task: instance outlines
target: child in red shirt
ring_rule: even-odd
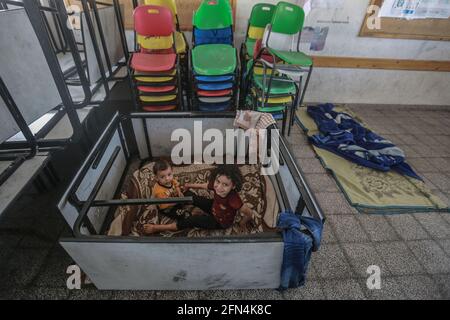
[[[239,169],[236,165],[220,165],[211,172],[209,182],[201,184],[188,184],[184,185],[184,191],[190,188],[197,189],[206,189],[214,191],[214,199],[209,199],[186,192],[184,196],[193,195],[193,205],[199,208],[204,212],[198,213],[193,213],[192,216],[179,220],[175,223],[164,225],[145,224],[144,228],[145,232],[149,234],[165,231],[175,231],[189,228],[218,229],[224,229],[230,227],[233,223],[236,215],[238,211],[243,213],[244,215],[240,222],[241,229],[244,229],[248,221],[252,219],[252,210],[246,205],[242,201],[238,193],[242,186],[242,176]]]

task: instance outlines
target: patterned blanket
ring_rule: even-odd
[[[239,194],[244,202],[254,211],[253,222],[247,226],[246,234],[254,234],[274,230],[278,213],[278,205],[273,187],[270,180],[260,174],[260,165],[239,165],[244,180],[243,187]],[[175,221],[159,213],[156,205],[144,205],[140,206],[119,206],[115,213],[115,217],[107,234],[118,236],[122,235],[139,236],[144,236],[143,227],[146,223],[160,224],[168,224]],[[121,199],[151,198],[151,191],[155,181],[152,169],[155,162],[151,162],[136,170],[124,184],[124,189],[121,194]],[[173,166],[174,175],[181,185],[188,183],[203,183],[207,181],[214,166],[205,164]],[[229,228],[222,230],[186,229],[175,232],[165,232],[158,235],[166,237],[210,237],[242,234],[238,225],[241,216],[237,215],[234,224]],[[212,198],[212,192],[207,190],[191,190],[199,195]],[[130,232],[126,231],[125,221],[132,215],[133,220]],[[185,205],[185,214],[189,215],[194,206]]]

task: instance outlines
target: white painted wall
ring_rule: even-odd
[[[347,103],[388,104],[403,104],[450,105],[450,72],[438,72],[356,69],[328,68],[315,68],[305,98],[305,102],[313,103],[324,102]],[[358,34],[365,15],[369,0],[345,0],[343,9],[329,9],[313,8],[305,22],[305,26],[330,27],[324,51],[309,51],[309,43],[302,44],[302,49],[305,53],[313,55],[378,58],[397,59],[436,60],[450,61],[450,41],[434,41],[359,37]],[[247,21],[253,5],[260,2],[277,4],[278,0],[238,0],[236,11],[235,46],[239,48],[245,36]],[[349,24],[318,22],[319,21],[347,21],[348,18]],[[284,0],[290,2],[303,4],[306,0]],[[191,39],[190,33],[186,33],[187,39]]]
[[[450,105],[450,73],[380,70],[345,69],[337,68],[315,68],[305,99],[306,102],[365,103],[394,104],[421,104]],[[379,58],[398,59],[439,60],[450,61],[450,41],[436,41],[368,38],[358,36],[369,0],[345,0],[344,9],[327,9],[313,8],[305,22],[305,26],[311,26],[330,27],[326,44],[323,51],[309,51],[309,44],[302,44],[302,50],[306,53],[314,55]],[[235,43],[239,46],[245,35],[248,18],[253,4],[263,1],[253,0],[239,0],[237,3]],[[331,20],[346,21],[348,16],[348,24],[317,23],[317,21]],[[273,0],[263,0],[268,3],[278,3]],[[300,4],[305,0],[299,0]],[[289,1],[295,3],[298,1]]]

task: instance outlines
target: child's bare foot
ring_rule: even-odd
[[[144,232],[147,234],[152,234],[157,232],[157,230],[154,224],[145,224],[144,227]]]

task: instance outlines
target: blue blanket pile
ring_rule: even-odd
[[[334,105],[329,103],[316,106],[307,106],[307,113],[313,118],[321,134],[312,135],[309,139],[316,146],[334,153],[348,160],[370,168],[385,171],[392,169],[400,173],[418,179],[422,180],[405,161],[405,156],[403,151],[392,143],[362,126],[349,115],[345,113],[333,111]]]

